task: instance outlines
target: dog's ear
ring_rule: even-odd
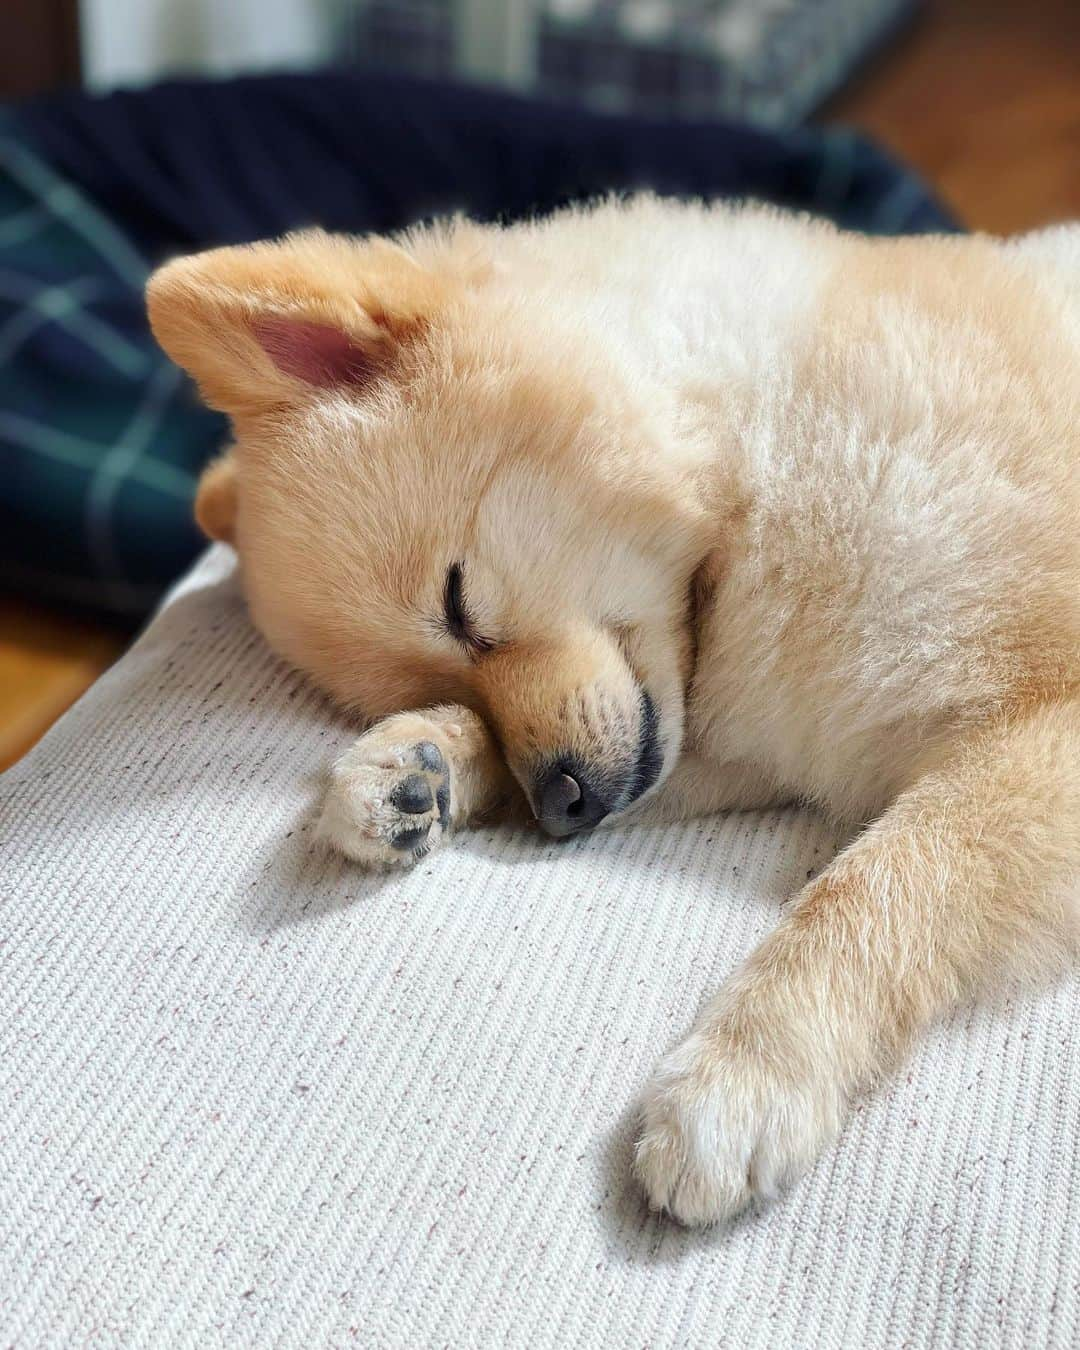
[[[414,337],[455,290],[454,280],[425,269],[400,247],[383,239],[361,240],[309,231],[275,242],[218,249],[167,263],[151,277],[147,290],[148,313],[155,336],[166,352],[196,378],[206,402],[236,418],[309,395],[312,388],[345,387],[359,390],[390,370],[402,344]]]
[[[237,504],[236,466],[232,455],[228,453],[208,464],[200,477],[196,493],[194,513],[197,523],[208,538],[229,543],[235,543],[235,523]]]

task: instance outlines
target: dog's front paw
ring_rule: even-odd
[[[445,740],[446,729],[426,724],[420,718],[404,716],[376,725],[334,764],[317,834],[351,859],[370,865],[407,865],[427,855],[447,833],[452,821],[452,769],[437,740]]]
[[[708,1225],[732,1217],[755,1198],[770,1198],[808,1167],[837,1132],[843,1111],[840,1087],[827,1070],[801,1074],[771,1070],[761,1055],[722,1037],[694,1034],[660,1064],[643,1096],[640,1113],[641,1127],[634,1167],[652,1209],[663,1210],[690,1226]]]

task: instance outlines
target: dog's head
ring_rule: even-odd
[[[343,703],[372,716],[438,703],[463,702],[486,717],[542,825],[564,835],[624,808],[662,780],[678,755],[691,657],[690,584],[702,551],[702,510],[691,485],[665,462],[662,419],[619,351],[535,275],[527,263],[499,257],[497,234],[461,223],[401,240],[348,240],[314,232],[251,247],[223,249],[168,264],[150,282],[148,297],[153,330],[166,350],[196,377],[208,402],[232,417],[237,445],[203,476],[196,511],[206,532],[237,546],[252,614],[271,642]]]

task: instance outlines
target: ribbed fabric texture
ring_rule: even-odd
[[[371,877],[309,844],[322,767],[353,734],[319,697],[272,658],[247,622],[225,549],[214,550],[182,585],[138,644],[0,785],[0,1342],[16,1346],[439,1347],[853,1347],[1076,1347],[1080,1342],[1080,990],[1075,978],[1043,994],[962,1013],[932,1035],[903,1071],[856,1110],[837,1147],[779,1202],[706,1236],[647,1215],[629,1175],[633,1101],[658,1055],[684,1035],[700,1002],[775,922],[783,899],[831,856],[837,836],[808,813],[734,815],[679,827],[613,831],[563,844],[496,829],[466,834],[407,874]]]

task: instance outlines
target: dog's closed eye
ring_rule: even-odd
[[[474,653],[490,651],[496,645],[494,641],[477,633],[468,609],[464,592],[463,565],[455,562],[448,569],[444,589],[444,620],[446,629],[453,638]]]

